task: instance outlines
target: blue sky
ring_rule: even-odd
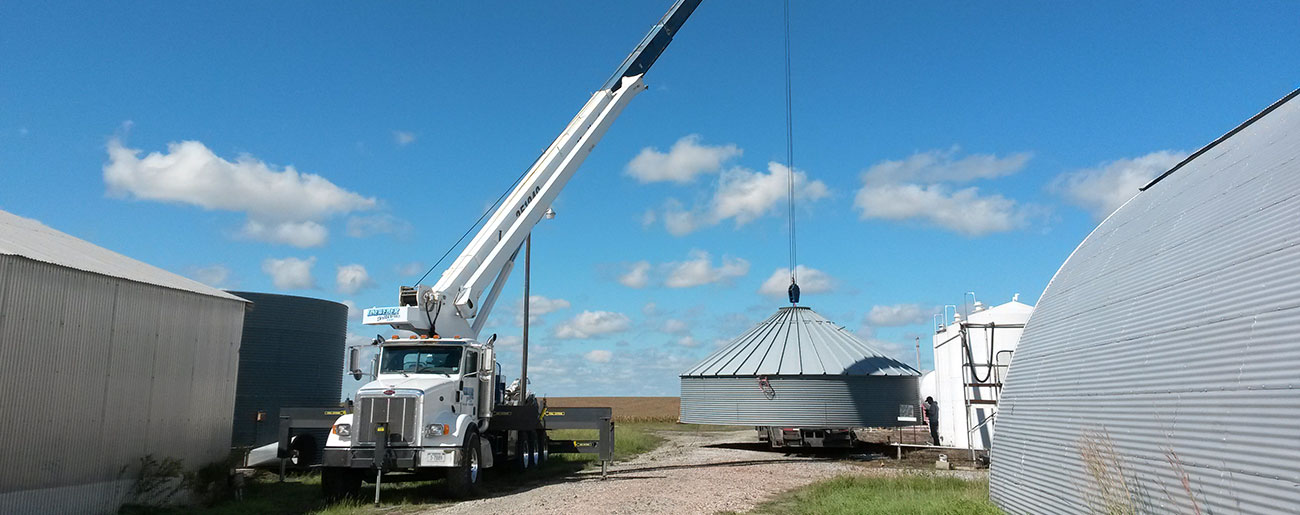
[[[346,4],[289,3],[0,3],[0,208],[161,267],[226,288],[289,293],[349,302],[360,307],[395,304],[397,287],[414,281],[545,147],[668,7],[667,2],[517,2]],[[1137,186],[1300,85],[1300,38],[1295,37],[1296,3],[1161,2],[1084,4],[796,2],[792,9],[796,176],[800,181],[799,257],[807,268],[804,303],[911,363],[913,337],[927,342],[932,312],[974,290],[982,301],[1035,300],[1063,260],[1104,215]],[[705,1],[645,79],[647,84],[552,207],[560,214],[534,231],[534,323],[534,391],[552,395],[676,395],[676,374],[783,304],[760,286],[787,264],[783,201],[785,141],[780,2]],[[516,371],[520,274],[514,274],[489,330],[502,335],[506,369]],[[350,322],[354,341],[389,332]]]

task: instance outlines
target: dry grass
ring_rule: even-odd
[[[676,422],[679,416],[680,408],[680,397],[547,397],[547,407],[612,407],[615,423],[640,422]]]
[[[1116,451],[1113,440],[1107,431],[1103,430],[1085,432],[1078,442],[1078,450],[1086,472],[1091,479],[1091,488],[1085,488],[1083,493],[1091,513],[1111,515],[1130,515],[1138,513],[1138,504],[1132,476],[1122,456]]]

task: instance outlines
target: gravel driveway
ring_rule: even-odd
[[[435,514],[473,513],[535,514],[640,513],[690,514],[749,510],[773,494],[842,474],[895,475],[913,473],[905,470],[873,467],[869,464],[845,460],[843,455],[825,457],[792,455],[757,449],[754,430],[725,432],[683,432],[667,431],[659,433],[668,440],[660,447],[631,460],[611,465],[608,480],[600,480],[599,472],[581,472],[558,482],[522,485],[520,490],[482,499],[463,502],[422,513]],[[973,476],[982,472],[955,472],[954,476]]]

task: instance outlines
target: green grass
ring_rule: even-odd
[[[966,480],[929,474],[888,478],[878,478],[858,476],[843,476],[815,483],[786,493],[757,507],[752,513],[769,514],[929,514],[964,515],[1001,514],[1000,510],[988,500],[988,482]]]
[[[346,501],[332,504],[325,502],[320,492],[320,478],[318,474],[291,475],[285,483],[279,483],[277,474],[263,473],[246,483],[243,501],[228,499],[206,507],[157,508],[126,505],[119,513],[126,515],[180,515],[185,514],[208,515],[340,515],[399,514],[418,511],[450,502],[442,488],[443,481],[386,482],[381,485],[382,508],[375,508],[372,503],[361,501]],[[508,466],[496,466],[485,475],[485,496],[491,496],[519,488],[520,483],[527,485],[560,478],[600,464],[595,454],[553,454],[544,467],[525,476],[510,471]],[[615,459],[622,461],[658,447],[664,439],[651,433],[676,424],[662,423],[618,423],[615,432]],[[552,439],[597,439],[596,431],[572,430],[550,431]],[[363,484],[363,497],[372,498],[374,484]]]

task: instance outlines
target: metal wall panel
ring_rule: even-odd
[[[232,444],[238,446],[258,446],[274,442],[278,438],[278,410],[283,407],[315,407],[336,405],[341,399],[348,307],[340,303],[298,296],[248,292],[230,292],[254,303],[245,316],[241,347],[239,353],[239,371],[232,437]],[[255,420],[258,410],[266,411],[266,421],[259,423]]]
[[[918,376],[823,376],[767,377],[774,394],[770,399],[760,387],[758,377],[683,377],[681,381],[681,423],[766,426],[785,425],[809,427],[889,427],[899,425],[897,418],[900,404],[918,404]]]
[[[1051,280],[1023,334],[1006,384],[992,453],[991,497],[1010,513],[1082,513],[1097,508],[1101,481],[1093,470],[1123,470],[1119,485],[1131,492],[1121,499],[1143,512],[1192,512],[1194,503],[1204,513],[1279,513],[1300,505],[1300,347],[1293,336],[1300,321],[1300,155],[1300,103],[1290,95],[1272,111],[1248,123],[1126,203],[1085,239]],[[1114,448],[1097,459],[1084,457],[1083,446],[1101,441]]]
[[[130,492],[131,481],[143,457],[179,459],[190,470],[227,458],[244,303],[229,295],[210,296],[76,270],[12,255],[0,255],[0,361],[6,369],[0,376],[0,409],[10,417],[10,423],[0,424],[0,448],[6,467],[0,467],[0,513],[115,512]]]

